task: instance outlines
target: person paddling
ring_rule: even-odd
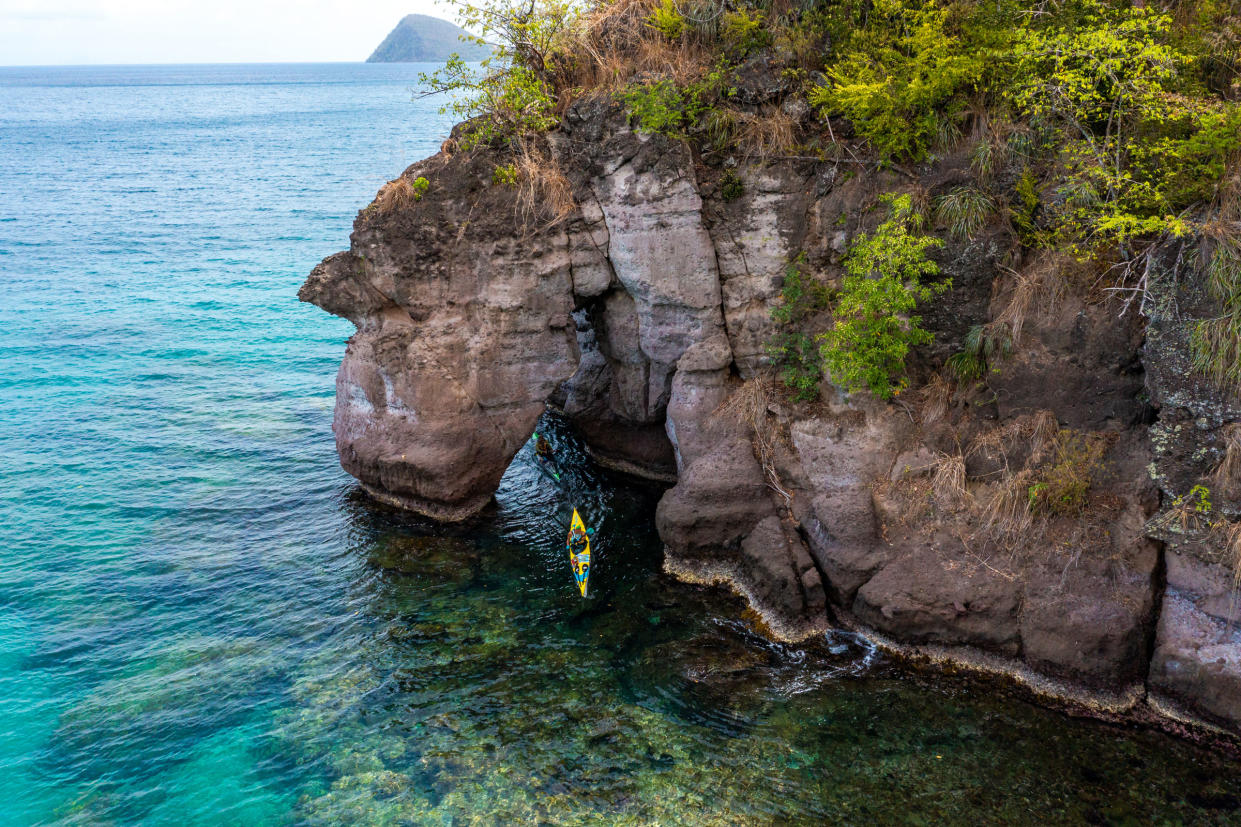
[[[537,456],[541,459],[550,461],[553,457],[552,447],[546,438],[543,435],[535,433],[535,451]]]
[[[570,553],[576,557],[588,549],[588,539],[593,530],[589,529],[584,531],[579,527],[575,526],[570,533],[566,541],[566,545]]]

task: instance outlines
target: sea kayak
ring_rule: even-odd
[[[590,571],[591,559],[590,542],[583,522],[575,507],[572,516],[569,537],[566,542],[566,547],[569,553],[570,561],[575,580],[583,597],[587,595],[588,580]],[[576,553],[570,542],[571,538],[580,530],[584,545]]]

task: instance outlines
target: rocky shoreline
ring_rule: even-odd
[[[1241,411],[1188,368],[1187,322],[1213,311],[1176,245],[1151,258],[1164,277],[1162,303],[1144,317],[1098,286],[1035,298],[1012,353],[976,386],[945,386],[941,369],[974,328],[1011,312],[1015,291],[1070,263],[1024,259],[1010,227],[993,226],[967,240],[950,237],[935,258],[953,288],[924,309],[924,324],[936,338],[911,358],[912,387],[891,403],[845,394],[825,383],[813,403],[795,402],[769,376],[767,347],[787,268],[796,260],[825,285],[837,283],[849,241],[878,224],[877,196],[886,192],[942,193],[966,178],[969,158],[948,156],[912,171],[795,159],[703,161],[684,142],[633,132],[616,103],[588,98],[575,103],[544,148],[573,207],[557,221],[540,217],[540,196],[492,180],[501,151],[442,152],[409,168],[399,180],[427,179],[427,192],[393,209],[383,197],[357,216],[350,250],[328,258],[310,275],[299,296],[357,325],[337,378],[335,434],[343,467],[380,500],[443,520],[463,519],[483,506],[548,404],[564,410],[604,465],[674,481],[656,511],[668,571],[688,581],[726,584],[748,600],[776,636],[798,638],[838,625],[857,627],[888,649],[1011,675],[1037,693],[1107,714],[1134,717],[1143,708],[1232,737],[1241,731],[1241,633],[1232,621],[1232,573],[1209,532],[1197,530],[1184,498],[1220,464]],[[1091,489],[1083,512],[995,528],[1005,491],[1024,499],[1035,469],[1053,467],[1075,451],[1090,458]],[[1213,509],[1236,513],[1231,486],[1212,483]]]

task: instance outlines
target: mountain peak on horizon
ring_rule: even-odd
[[[453,23],[431,16],[419,14],[407,14],[367,59],[368,63],[399,62],[444,61],[455,52],[467,61],[481,60],[491,51],[485,46],[461,38],[469,35],[466,31]]]

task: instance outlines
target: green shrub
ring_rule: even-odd
[[[768,347],[768,353],[774,357],[781,381],[793,392],[793,400],[800,402],[808,402],[818,398],[819,385],[823,377],[823,362],[814,338],[806,333],[795,331],[782,331],[773,337]]]
[[[1038,182],[1030,168],[1026,166],[1015,186],[1016,199],[1009,207],[1008,216],[1014,228],[1024,244],[1035,247],[1038,243],[1038,232],[1037,217],[1040,201],[1038,189]]]
[[[796,325],[804,321],[808,316],[829,306],[832,296],[831,290],[806,273],[806,254],[802,252],[787,264],[779,302],[771,311],[772,318],[780,325]]]
[[[800,328],[811,314],[827,308],[831,299],[831,291],[805,272],[806,258],[803,253],[788,263],[779,301],[771,310],[771,316],[779,328],[767,345],[768,354],[772,356],[780,376],[785,385],[794,391],[795,401],[810,401],[818,397],[818,387],[823,375],[823,361],[813,337]]]
[[[834,313],[834,326],[820,337],[822,356],[833,381],[851,391],[868,389],[881,399],[889,399],[906,388],[905,359],[911,347],[932,342],[932,335],[922,328],[920,316],[911,315],[919,301],[926,301],[950,288],[950,280],[927,286],[922,279],[938,275],[939,267],[928,258],[928,251],[943,244],[939,239],[911,232],[913,221],[912,199],[907,195],[884,197],[891,209],[890,217],[871,234],[861,234],[845,258],[846,277]]]
[[[1062,516],[1078,516],[1084,511],[1093,476],[1100,467],[1105,445],[1067,429],[1061,429],[1056,436],[1055,455],[1051,465],[1039,470],[1037,480],[1027,488],[1028,504],[1031,512]]]
[[[1165,234],[1183,237],[1190,229],[1181,211],[1211,196],[1229,156],[1241,147],[1241,112],[1237,106],[1186,94],[1185,69],[1193,60],[1173,46],[1172,18],[1153,7],[1109,3],[1102,0],[1078,0],[1074,19],[1018,29],[1011,51],[1012,82],[1005,95],[1010,105],[1033,122],[1053,125],[1059,132],[1059,164],[1063,181],[1052,217],[1053,236],[1047,240],[1084,258],[1106,255],[1139,239]]]
[[[465,30],[478,33],[465,38],[493,49],[476,69],[454,54],[439,71],[418,76],[424,95],[447,94],[449,102],[440,109],[466,122],[459,138],[463,150],[496,141],[508,143],[522,136],[545,131],[558,124],[551,68],[553,57],[580,16],[581,7],[570,0],[535,0],[517,5],[509,0],[480,0],[455,3],[459,21]]]
[[[874,0],[870,3],[838,3],[814,15],[832,39],[832,58],[826,68],[827,82],[813,88],[808,96],[823,116],[845,115],[880,157],[922,160],[934,146],[951,144],[959,137],[964,117],[983,116],[1003,125],[975,148],[971,163],[984,181],[1012,157],[1034,165],[1060,183],[1056,196],[1043,205],[1043,230],[1036,231],[1029,201],[1014,209],[1014,224],[1025,243],[1062,248],[1084,258],[1133,257],[1134,243],[1161,235],[1182,236],[1194,229],[1185,211],[1211,201],[1228,162],[1241,148],[1241,104],[1210,93],[1209,89],[1241,89],[1241,84],[1201,83],[1202,61],[1221,62],[1215,46],[1223,44],[1237,54],[1222,63],[1241,61],[1235,4],[1212,0],[1177,4],[1175,24],[1165,4],[1088,0],[1043,4],[1034,16],[1020,0],[948,3],[925,0]]]
[[[696,122],[706,109],[702,87],[698,85],[682,87],[669,78],[631,85],[621,95],[631,120],[639,131],[664,135],[675,138],[685,138],[687,126]]]
[[[509,186],[516,186],[519,182],[520,177],[517,165],[512,163],[495,166],[492,175],[492,183],[496,185]]]
[[[415,201],[420,201],[429,188],[429,181],[424,177],[418,176],[411,185]]]
[[[760,11],[751,12],[743,8],[735,11],[724,12],[722,36],[730,51],[734,57],[743,58],[752,52],[770,45],[772,38],[772,34],[764,29],[764,13]]]
[[[662,0],[662,2],[654,8],[648,22],[649,26],[657,30],[666,38],[674,41],[680,39],[686,28],[686,20],[679,10],[674,0]]]
[[[740,197],[744,192],[744,183],[738,173],[733,169],[730,168],[725,170],[721,176],[720,185],[720,189],[721,197],[726,201],[731,201]]]
[[[962,45],[962,39],[950,31],[949,11],[930,3],[878,0],[865,25],[850,31],[840,60],[827,71],[829,83],[813,88],[808,99],[826,115],[844,114],[880,155],[889,158],[921,159],[932,145],[953,140],[945,131],[956,128],[954,116],[966,97],[977,88],[987,66],[987,53]]]

